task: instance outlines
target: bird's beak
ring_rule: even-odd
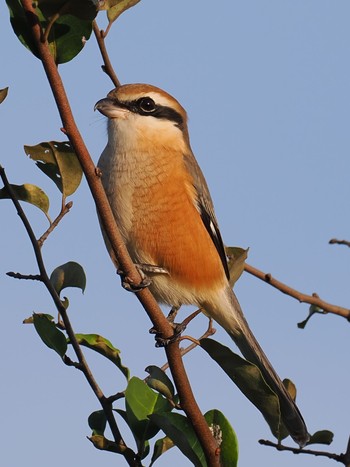
[[[97,110],[105,116],[109,118],[126,118],[126,114],[129,113],[127,109],[119,106],[117,101],[108,97],[99,100],[95,105],[93,110]]]

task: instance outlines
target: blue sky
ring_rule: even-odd
[[[329,302],[345,306],[349,303],[349,248],[327,245],[330,237],[349,238],[349,195],[350,153],[349,120],[350,96],[349,27],[350,3],[344,0],[272,1],[223,1],[217,9],[214,2],[145,0],[121,17],[106,40],[110,55],[121,82],[147,82],[161,87],[177,97],[188,112],[192,147],[208,181],[225,243],[250,248],[248,262],[306,293],[316,292]],[[42,344],[32,327],[20,324],[32,311],[54,313],[52,304],[41,284],[16,281],[4,275],[8,270],[36,273],[33,251],[16,214],[9,202],[1,202],[0,284],[2,328],[0,369],[2,377],[0,409],[2,413],[0,464],[13,467],[23,464],[54,467],[62,465],[124,465],[121,458],[95,450],[85,438],[89,433],[86,418],[98,405],[80,373],[64,366],[56,355]],[[309,308],[245,274],[235,288],[252,329],[281,377],[290,377],[298,386],[298,402],[311,432],[326,428],[336,433],[331,452],[344,452],[349,434],[348,322],[334,315],[316,316],[302,332],[296,325],[307,316]],[[103,245],[91,196],[84,181],[74,198],[74,208],[43,247],[48,271],[69,260],[79,261],[86,270],[88,283],[84,295],[73,289],[65,291],[71,301],[70,314],[76,332],[98,332],[111,340],[122,352],[123,361],[135,376],[144,377],[145,366],[164,363],[163,350],[156,349],[148,330],[151,324],[135,298],[122,290]],[[0,88],[10,86],[9,96],[1,106],[2,147],[0,161],[12,183],[37,183],[50,195],[53,217],[60,205],[58,190],[26,157],[22,147],[48,140],[63,140],[61,125],[41,64],[18,41],[10,27],[6,5],[2,4],[0,16],[1,59]],[[192,384],[203,412],[215,407],[223,411],[236,431],[240,445],[240,466],[331,466],[330,460],[276,452],[257,443],[260,438],[272,438],[262,417],[199,348],[184,358]],[[106,143],[105,118],[93,111],[93,105],[114,86],[100,70],[101,61],[93,37],[74,61],[60,67],[76,120],[95,161]],[[101,359],[87,352],[87,357],[106,394],[124,387],[122,376]],[[35,208],[25,207],[39,237],[46,228],[46,220]],[[188,465],[174,449],[158,462],[158,466]],[[192,323],[189,332],[198,337],[207,324],[204,316]],[[219,328],[215,338],[235,348],[225,333]],[[98,19],[100,27],[105,27],[104,12]]]

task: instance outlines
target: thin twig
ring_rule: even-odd
[[[93,29],[100,51],[101,55],[103,59],[104,65],[102,65],[102,70],[109,76],[113,83],[116,88],[120,86],[120,82],[115,72],[111,62],[106,48],[105,41],[106,33],[99,29],[99,28],[95,19],[93,22]]]
[[[244,264],[244,270],[250,274],[258,278],[279,290],[283,293],[288,295],[296,299],[302,303],[307,303],[318,307],[325,311],[325,312],[335,314],[343,317],[350,321],[350,309],[328,303],[321,299],[316,293],[309,295],[303,293],[296,290],[274,278],[271,274],[264,272],[246,263]]]
[[[41,247],[53,230],[57,227],[59,223],[65,215],[69,212],[73,205],[73,201],[71,201],[64,205],[63,205],[61,210],[59,214],[56,218],[50,225],[48,229],[44,232],[38,240],[39,247]]]
[[[280,451],[286,451],[291,452],[295,454],[304,454],[311,455],[319,457],[325,457],[336,461],[342,463],[347,467],[349,465],[346,459],[344,454],[338,454],[332,453],[325,451],[320,451],[308,449],[303,448],[303,449],[293,447],[285,446],[281,444],[269,441],[270,440],[263,440],[259,440],[259,444],[266,446],[273,447]]]
[[[350,241],[344,240],[339,240],[334,238],[330,240],[329,239],[329,244],[332,244],[345,245],[349,247],[350,247]]]
[[[29,280],[40,281],[42,280],[40,275],[34,275],[30,274],[26,275],[25,274],[17,273],[11,271],[6,273],[7,276],[17,279],[25,280]]]

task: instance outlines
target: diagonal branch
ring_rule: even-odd
[[[103,31],[99,29],[99,28],[95,19],[93,22],[93,28],[94,32],[100,51],[101,55],[103,59],[104,65],[102,65],[102,70],[109,76],[113,83],[116,88],[120,86],[120,82],[114,70],[107,51],[105,43],[105,39],[106,35]]]
[[[298,291],[276,279],[269,273],[265,273],[262,271],[246,263],[244,264],[244,270],[250,274],[258,278],[279,290],[283,293],[288,295],[296,299],[302,303],[307,303],[318,307],[325,311],[325,312],[335,314],[343,317],[350,321],[350,309],[328,303],[323,300],[315,293],[308,295]]]
[[[77,155],[94,199],[101,222],[116,256],[117,260],[125,274],[136,284],[141,281],[141,277],[131,260],[114,219],[110,206],[94,164],[78,129],[75,122],[62,81],[47,43],[42,41],[42,33],[40,24],[31,0],[21,0],[41,60],[44,68],[66,133]],[[215,467],[219,465],[219,459],[217,445],[203,416],[194,397],[182,360],[178,342],[168,344],[165,350],[169,364],[180,399],[182,407],[191,422],[205,454],[208,465]],[[154,298],[148,289],[144,289],[136,294],[151,320],[153,325],[165,339],[173,335],[173,331]]]

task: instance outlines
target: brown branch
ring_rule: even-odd
[[[49,49],[48,44],[41,41],[42,34],[39,20],[35,13],[31,0],[22,0],[23,6],[43,65],[66,133],[77,155],[90,188],[101,222],[122,270],[136,284],[140,282],[141,278],[128,253],[116,224],[107,198],[92,160],[75,122],[63,84],[55,63]],[[192,424],[204,452],[209,467],[219,466],[219,457],[217,451],[217,445],[193,395],[183,363],[178,343],[175,342],[167,346],[165,350],[169,364],[180,399],[181,405]],[[144,289],[136,294],[151,320],[153,325],[165,339],[172,336],[173,331],[154,298],[148,289]]]
[[[42,247],[43,244],[46,240],[50,234],[57,226],[64,216],[69,212],[73,205],[73,201],[71,201],[64,205],[64,203],[61,210],[61,211],[54,221],[50,224],[49,228],[44,232],[38,240],[39,247]]]
[[[316,306],[320,308],[325,312],[335,314],[343,317],[350,321],[350,309],[328,303],[323,300],[315,293],[308,295],[298,291],[274,278],[270,273],[265,273],[258,269],[246,263],[245,262],[244,270],[250,274],[258,278],[279,290],[283,293],[292,297],[296,299],[302,303],[307,303]]]
[[[6,275],[13,278],[23,280],[29,280],[40,281],[42,280],[40,275],[34,275],[30,274],[26,275],[25,274],[17,273],[10,271],[11,272],[7,272]]]
[[[345,245],[349,247],[350,247],[350,241],[344,240],[339,240],[334,238],[330,240],[329,239],[329,244],[332,244]]]
[[[293,447],[285,446],[281,444],[269,441],[270,440],[263,440],[259,440],[259,444],[266,446],[273,447],[280,451],[286,451],[291,452],[295,454],[304,454],[311,455],[319,457],[325,457],[329,459],[335,460],[337,462],[342,463],[347,467],[349,467],[349,458],[347,454],[338,454],[332,453],[325,451],[320,451],[308,449],[303,448],[303,449]]]
[[[109,76],[113,83],[116,88],[120,86],[120,82],[115,72],[111,62],[106,48],[105,41],[106,33],[99,29],[99,28],[95,19],[93,22],[93,29],[100,51],[101,55],[103,59],[104,65],[102,65],[102,70]]]

